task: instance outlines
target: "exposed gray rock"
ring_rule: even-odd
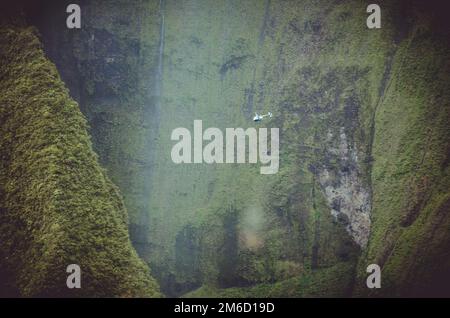
[[[361,173],[358,167],[358,157],[356,147],[349,147],[346,134],[342,126],[337,137],[330,130],[327,135],[328,141],[334,145],[327,150],[329,156],[336,158],[338,162],[337,167],[324,166],[319,172],[319,181],[331,210],[331,214],[338,220],[345,223],[346,228],[348,232],[359,246],[365,247],[367,243],[370,229],[370,215],[371,199],[369,189],[363,183],[361,179]]]

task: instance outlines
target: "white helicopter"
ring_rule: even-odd
[[[263,118],[267,117],[271,118],[272,117],[272,113],[271,112],[267,112],[269,113],[262,115],[257,114],[259,113],[255,113],[255,115],[253,119],[254,122],[259,122],[263,120]]]

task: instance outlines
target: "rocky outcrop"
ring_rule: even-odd
[[[328,132],[329,143],[336,138],[336,146],[327,149],[329,156],[334,156],[340,163],[338,169],[329,170],[325,167],[324,169],[319,171],[318,180],[324,192],[324,194],[331,209],[331,213],[336,219],[340,219],[345,225],[346,229],[359,246],[363,248],[367,245],[370,231],[370,212],[371,208],[370,191],[361,180],[361,174],[358,161],[358,156],[355,147],[349,147],[344,129],[342,126],[336,137],[332,132]]]

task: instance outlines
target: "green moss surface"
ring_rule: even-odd
[[[206,298],[210,297],[237,298],[260,298],[307,297],[347,297],[352,287],[352,278],[355,270],[347,263],[339,263],[334,266],[309,272],[304,273],[295,277],[284,280],[271,284],[259,284],[251,287],[219,289],[213,286],[204,286],[182,296],[188,298]]]
[[[372,215],[373,223],[369,245],[360,264],[378,263],[382,269],[383,285],[381,289],[370,293],[363,289],[363,281],[359,287],[360,292],[370,295],[397,296],[436,296],[448,295],[450,280],[450,201],[449,151],[450,132],[449,128],[450,108],[450,73],[448,29],[439,24],[440,20],[436,12],[431,13],[423,8],[416,8],[412,14],[416,20],[406,39],[400,43],[394,58],[391,77],[378,105],[375,116],[375,132],[372,151],[374,161],[372,171],[373,203]]]
[[[0,146],[2,150],[0,177],[0,259],[2,292],[8,295],[33,296],[94,296],[145,297],[160,296],[158,286],[150,275],[148,267],[138,257],[131,245],[128,233],[128,216],[117,187],[113,185],[99,164],[87,132],[87,123],[78,106],[70,97],[53,64],[45,57],[35,29],[21,26],[2,25],[0,32]],[[81,289],[67,289],[66,284],[66,267],[73,263],[81,266]]]
[[[85,1],[84,28],[78,32],[55,31],[64,18],[50,10],[51,20],[38,15],[33,19],[41,31],[45,50],[56,65],[90,124],[94,147],[109,176],[120,188],[130,215],[131,238],[141,257],[149,264],[164,293],[171,296],[372,296],[419,295],[425,293],[448,294],[449,244],[448,165],[449,141],[448,32],[438,8],[415,1],[385,1],[382,5],[382,29],[370,31],[366,25],[366,3],[359,1],[253,1],[165,0],[139,1]],[[193,120],[202,119],[204,127],[251,127],[254,112],[274,112],[274,118],[262,123],[261,127],[280,127],[280,171],[274,175],[259,175],[259,165],[174,165],[170,158],[172,130],[178,127],[192,128]],[[331,211],[342,211],[339,200],[330,200],[330,189],[351,193],[349,202],[357,208],[357,193],[364,193],[371,222],[360,247],[349,230],[350,220],[342,212],[335,218]],[[382,267],[382,289],[371,293],[365,286],[365,267],[376,262]],[[160,41],[164,44],[163,54],[159,56]]]

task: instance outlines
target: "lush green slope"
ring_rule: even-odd
[[[111,182],[98,163],[97,156],[92,150],[86,122],[77,105],[70,97],[53,64],[46,59],[34,29],[20,26],[2,25],[0,32],[0,146],[2,150],[0,177],[0,278],[2,294],[28,296],[144,296],[148,297],[160,295],[157,285],[151,276],[147,267],[138,257],[130,242],[127,225],[127,213],[118,190]],[[82,273],[81,289],[70,290],[66,286],[66,267],[72,263],[80,265]]]
[[[409,1],[386,1],[382,3],[382,29],[369,30],[366,25],[366,3],[361,1],[259,1],[160,0],[142,1],[84,1],[83,29],[76,31],[57,28],[63,21],[64,0],[51,4],[43,15],[34,13],[32,19],[42,31],[44,46],[91,125],[94,147],[112,179],[120,188],[130,215],[132,240],[142,258],[150,264],[165,293],[178,296],[195,289],[189,296],[217,295],[250,296],[332,296],[369,295],[365,285],[365,267],[376,262],[383,268],[383,287],[376,295],[416,295],[433,290],[448,294],[449,230],[448,180],[449,120],[448,24],[442,24],[443,8]],[[172,129],[179,127],[192,128],[193,119],[202,119],[204,127],[250,127],[254,111],[261,112],[272,111],[276,116],[261,127],[280,127],[280,171],[274,175],[259,175],[259,165],[175,165],[170,158]]]
[[[328,297],[344,297],[349,296],[353,286],[354,268],[348,263],[339,263],[334,266],[312,271],[306,271],[300,275],[273,283],[264,283],[249,287],[241,287],[219,288],[212,286],[204,286],[191,292],[184,294],[183,297],[203,298],[214,297],[236,298],[240,297],[253,298],[262,298],[269,297],[273,298],[294,297],[322,297],[325,295]]]
[[[450,29],[441,12],[430,12],[428,7],[417,6],[411,13],[415,19],[407,38],[399,44],[394,58],[390,77],[385,89],[382,93],[375,114],[375,132],[372,149],[373,165],[371,177],[373,190],[372,226],[369,244],[360,264],[377,263],[382,267],[383,287],[374,294],[389,296],[404,295],[449,295],[450,277],[450,179],[449,171],[450,141],[449,121],[450,117]]]
[[[66,14],[62,14],[71,0],[44,1],[38,5],[27,7],[29,22],[38,26],[46,53],[56,65],[63,80],[70,90],[70,94],[79,104],[90,125],[89,131],[91,135],[95,152],[99,154],[99,162],[106,168],[111,179],[120,189],[129,214],[130,224],[130,236],[137,251],[147,262],[150,258],[149,250],[153,244],[149,240],[149,195],[153,190],[152,178],[155,156],[157,149],[154,145],[157,139],[159,120],[158,102],[161,98],[156,92],[159,81],[157,74],[157,57],[159,38],[159,1],[109,1],[84,1],[79,3],[83,9],[83,26],[79,31],[60,27],[65,25]]]
[[[279,296],[358,295],[398,296],[415,295],[448,295],[450,225],[448,158],[450,105],[448,24],[442,24],[442,16],[437,9],[419,5],[403,6],[399,3],[383,6],[383,29],[378,31],[369,31],[361,27],[365,16],[363,8],[350,2],[342,5],[329,4],[329,12],[323,4],[314,11],[315,5],[303,7],[308,12],[307,23],[298,22],[302,15],[298,12],[292,13],[292,20],[280,20],[293,29],[292,22],[305,27],[290,34],[279,24],[281,42],[287,53],[276,56],[272,62],[268,53],[265,59],[266,65],[275,65],[272,74],[277,75],[278,61],[283,58],[291,63],[283,75],[286,79],[265,81],[282,87],[273,89],[271,97],[274,104],[281,104],[278,113],[286,114],[278,124],[285,128],[283,136],[284,148],[293,157],[297,148],[303,158],[295,164],[308,164],[311,172],[315,173],[326,196],[330,182],[321,182],[323,167],[334,174],[330,188],[336,192],[367,184],[371,192],[371,226],[368,245],[359,261],[359,278],[353,287],[347,287],[352,275],[345,276],[345,267],[338,263],[329,269],[306,270],[296,278],[272,284],[259,284],[255,287],[242,289],[232,288],[222,290],[202,288],[185,296],[219,295],[250,296],[275,295]],[[284,206],[281,199],[289,196],[289,188],[303,183],[291,176],[300,173],[284,160],[280,177],[286,168],[291,180],[282,179],[270,190],[276,192],[271,197],[272,205],[290,215],[293,203],[291,199]],[[382,288],[370,293],[365,284],[365,267],[373,262],[382,267]],[[339,145],[348,147],[349,154],[356,147],[359,163],[349,160],[339,152],[333,152]],[[310,23],[322,34],[315,41],[303,42],[304,34],[311,34]],[[342,136],[342,128],[347,137],[347,142],[338,144],[326,140],[327,134]],[[306,140],[320,151],[312,151],[304,146]],[[311,187],[303,187],[296,196],[310,192]],[[359,194],[352,189],[351,202],[357,201]],[[286,19],[279,6],[272,11]],[[358,177],[342,172],[356,169]],[[299,48],[308,48],[309,52],[298,53]],[[302,230],[303,235],[311,230],[307,225]],[[345,204],[345,196],[340,196],[338,201]],[[281,45],[276,42],[268,46],[277,48]],[[326,229],[319,231],[319,236],[330,231]],[[314,139],[306,136],[314,131]],[[312,280],[311,285],[300,283]],[[293,114],[300,114],[298,120]]]

